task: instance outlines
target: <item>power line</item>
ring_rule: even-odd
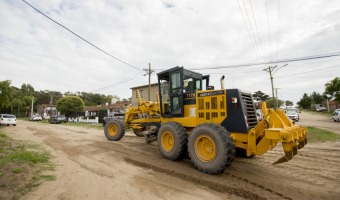
[[[287,62],[293,62],[309,60],[319,59],[331,57],[340,56],[340,52],[336,52],[334,53],[324,54],[312,56],[301,57],[286,59],[277,60],[273,61],[262,62],[256,63],[241,64],[235,65],[220,66],[212,67],[205,67],[204,69],[200,68],[189,68],[187,69],[194,70],[204,70],[215,69],[234,68],[247,67],[252,66],[263,65],[280,63]]]
[[[90,42],[79,35],[71,30],[60,23],[51,18],[33,6],[24,0],[22,0],[22,1],[35,10],[39,13],[41,14],[58,25],[65,29],[71,33],[85,42],[92,46],[98,50],[111,57],[133,68],[138,70],[143,71],[143,70],[136,67],[114,56],[107,52]]]
[[[251,41],[252,46],[256,55],[258,59],[259,60],[261,59],[259,59],[260,57],[258,53],[257,50],[254,45],[250,32],[248,27],[244,16],[240,5],[239,0],[237,0],[238,5],[243,19],[245,25],[248,33],[248,36]]]
[[[129,79],[125,79],[125,78],[121,80],[107,86],[91,91],[93,92],[106,89],[114,86],[117,86],[130,81],[140,77],[140,74],[142,73],[139,73],[137,74],[131,78]]]
[[[263,57],[261,53],[261,48],[260,50],[258,43],[257,45],[257,41],[254,33],[253,28],[250,21],[247,9],[245,5],[244,0],[242,0],[246,14],[250,28],[252,35],[254,39],[255,45],[258,50],[259,51],[261,60],[263,60],[262,56]]]
[[[336,66],[332,66],[320,69],[313,70],[309,71],[305,71],[300,73],[291,74],[282,76],[274,77],[277,78],[283,78],[291,76],[303,74],[308,73],[319,71],[321,71],[327,69],[338,67],[340,67],[340,65],[334,65]]]
[[[269,26],[269,20],[268,13],[267,4],[267,0],[265,0],[265,4],[266,10],[267,20],[268,32],[269,40],[270,48],[271,59],[272,61],[272,56],[271,43],[270,33],[269,29],[270,31]]]
[[[214,74],[229,74],[244,73],[255,73],[262,72],[262,70],[258,71],[260,70],[256,70],[252,71],[236,71],[228,73],[219,72],[213,73],[204,73],[207,74],[211,75]],[[198,70],[197,68],[197,71],[203,70],[205,69],[203,69]]]
[[[279,29],[280,31],[279,26],[279,16],[280,4],[280,0],[278,0],[278,22],[277,37],[277,58],[278,60],[279,52],[279,47],[278,49],[279,43],[279,34],[280,36],[279,32],[280,34]]]
[[[254,13],[252,5],[251,0],[249,0],[250,5],[251,9],[251,11],[255,24],[255,26],[259,42],[260,46],[261,54],[262,52],[262,60],[263,58],[263,53],[262,44],[259,34],[257,24]]]

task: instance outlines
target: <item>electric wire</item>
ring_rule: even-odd
[[[257,57],[258,61],[260,61],[260,58],[258,53],[255,47],[252,39],[251,36],[250,32],[248,27],[244,16],[240,5],[239,0],[237,0],[238,6],[240,10],[242,17],[248,33],[248,36],[250,40],[254,51]]]
[[[46,17],[47,18],[63,28],[71,33],[83,41],[87,43],[103,53],[120,62],[123,63],[128,66],[138,70],[143,71],[143,70],[136,67],[114,56],[97,46],[90,42],[71,30],[60,23],[56,21],[50,17],[43,13],[43,12],[36,8],[32,5],[26,1],[25,0],[21,0],[39,13]]]
[[[287,75],[274,77],[275,78],[283,78],[291,76],[298,75],[302,74],[315,72],[317,71],[321,71],[327,69],[338,67],[340,67],[340,65],[334,65],[336,66],[332,66],[319,69],[309,71],[305,71],[300,73],[290,74]]]
[[[254,70],[250,71],[238,71],[223,73],[224,72],[219,72],[205,73],[206,74],[212,75],[213,74],[230,74],[245,73],[254,73],[263,72],[263,70]],[[196,71],[201,71],[197,69]],[[205,69],[200,69],[203,70]]]
[[[249,0],[249,4],[250,4],[251,11],[254,21],[257,34],[260,46],[261,53],[262,55],[262,60],[263,58],[263,51],[261,38],[260,38],[257,24],[253,9],[252,5],[251,0]]]
[[[280,33],[279,24],[280,26],[279,19],[280,14],[279,16],[280,4],[280,0],[278,0],[278,18],[277,16],[278,20],[277,33],[277,58],[276,59],[280,58],[279,57],[279,39]]]
[[[340,52],[336,52],[334,53],[324,54],[311,56],[301,57],[292,58],[286,59],[277,60],[264,62],[254,63],[243,64],[233,65],[222,66],[210,67],[205,67],[204,69],[200,68],[187,68],[190,70],[199,70],[197,69],[204,70],[216,69],[233,68],[237,68],[254,66],[272,64],[283,63],[296,62],[301,61],[318,59],[327,58],[331,57],[340,56]]]
[[[257,42],[254,32],[252,25],[250,21],[250,20],[246,6],[244,2],[244,0],[242,0],[245,11],[248,21],[250,28],[253,38],[254,38],[255,46],[258,50],[260,55],[260,60],[263,60],[263,57],[261,53],[261,49],[260,49],[258,44],[257,43]]]
[[[268,34],[269,39],[270,51],[271,59],[272,61],[272,56],[271,41],[270,33],[269,22],[268,11],[267,4],[267,0],[265,0],[265,4],[266,10],[267,20]]]
[[[124,79],[121,80],[107,86],[91,91],[92,92],[98,91],[114,87],[115,86],[117,86],[130,81],[136,79],[136,78],[140,78],[140,75],[143,73],[137,73],[137,74],[129,79],[124,78]]]

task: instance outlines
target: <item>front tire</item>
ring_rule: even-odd
[[[157,138],[159,148],[163,156],[168,159],[173,160],[177,160],[181,158],[186,154],[187,146],[187,134],[185,128],[178,123],[176,122],[167,122],[160,127]]]
[[[206,173],[211,174],[215,174],[222,173],[226,166],[230,166],[235,157],[235,148],[233,140],[230,136],[229,132],[225,130],[222,126],[215,124],[209,123],[205,123],[207,124],[202,124],[194,128],[189,138],[188,147],[189,155],[195,167],[199,170]]]
[[[117,141],[121,139],[125,134],[125,128],[123,123],[116,120],[112,120],[107,123],[106,124],[104,128],[104,133],[108,140],[113,141]]]

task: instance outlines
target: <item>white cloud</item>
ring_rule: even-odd
[[[50,0],[46,1],[26,0],[41,11],[112,55],[142,69],[147,67],[150,62],[155,69],[167,69],[178,65],[190,68],[205,68],[205,67],[257,62],[260,58],[256,55],[243,20],[237,1],[162,1],[124,1],[96,0],[80,1]],[[19,87],[24,83],[32,84],[36,90],[82,91],[89,92],[132,78],[140,72],[104,54],[41,15],[21,1],[0,1],[0,80],[12,80],[13,85]],[[278,59],[314,55],[340,51],[340,5],[337,0],[319,1],[280,1],[279,40],[278,35],[277,1],[267,1],[269,28],[269,35],[268,29],[265,0],[251,1],[258,32],[261,44],[258,48],[263,53],[263,60]],[[331,68],[311,73],[304,72],[340,64],[339,59],[332,58],[315,61],[291,63],[277,72],[276,76],[284,76],[295,73],[301,73],[301,75],[274,79],[275,87],[281,88],[278,95],[287,100],[298,101],[303,93],[322,92],[327,81],[339,75],[339,67]],[[259,90],[271,94],[269,74],[261,70],[269,66],[253,66],[244,68],[209,70],[198,70],[203,73],[211,73],[212,83],[219,89],[219,77],[226,74],[226,86],[235,87],[252,92]],[[139,78],[95,92],[118,95],[124,98],[131,96],[130,87],[146,84],[148,79],[141,73]],[[245,2],[254,33],[257,34],[248,0]],[[243,0],[239,2],[247,23],[249,23],[244,9]],[[151,81],[156,82],[155,74]]]

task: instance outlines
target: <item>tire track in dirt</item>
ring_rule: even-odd
[[[198,185],[213,191],[224,194],[232,195],[247,199],[336,199],[340,196],[340,192],[338,189],[340,185],[340,159],[339,155],[340,147],[340,142],[322,143],[309,143],[302,149],[298,153],[291,162],[274,165],[271,164],[283,155],[282,146],[278,146],[262,156],[257,156],[251,159],[243,158],[236,158],[232,166],[226,169],[223,174],[213,176],[201,173],[194,168],[189,158],[187,157],[180,161],[175,162],[164,159],[160,153],[156,143],[146,144],[143,138],[136,137],[132,135],[128,135],[118,142],[111,142],[104,139],[106,138],[98,138],[98,134],[95,136],[91,136],[91,132],[81,129],[72,128],[71,132],[61,132],[57,134],[54,129],[40,130],[35,127],[29,127],[31,131],[36,131],[35,135],[43,138],[44,142],[58,152],[61,152],[67,155],[69,159],[78,164],[81,168],[98,175],[113,178],[111,169],[117,160],[121,161],[129,165],[152,171],[159,176],[165,175],[183,180],[194,185]],[[151,175],[150,180],[154,180]]]
[[[196,184],[207,187],[215,191],[225,193],[236,195],[247,199],[261,200],[266,199],[252,192],[245,190],[241,188],[236,188],[209,181],[204,180],[199,178],[193,177],[186,174],[182,174],[168,169],[163,168],[143,162],[138,161],[130,158],[125,158],[125,161],[136,166],[148,169],[151,169],[157,172],[163,173],[171,176],[179,178],[186,181],[189,181]]]
[[[264,186],[249,180],[243,177],[239,177],[230,173],[223,174],[224,176],[228,176],[234,180],[230,182],[225,183],[221,183],[210,181],[214,176],[206,175],[211,178],[208,180],[203,179],[190,175],[182,173],[175,169],[157,166],[146,162],[140,161],[140,159],[134,159],[132,154],[130,152],[132,148],[128,147],[124,152],[124,160],[129,163],[133,165],[147,169],[151,169],[155,171],[179,178],[183,180],[187,181],[207,187],[215,191],[240,196],[244,198],[251,199],[267,199],[261,196],[266,196],[269,198],[292,199],[284,195],[276,192]],[[151,148],[153,152],[157,151],[158,159],[164,159],[160,154],[157,146],[146,145],[145,143],[140,144],[143,146],[149,157],[155,155],[149,154]],[[104,145],[100,142],[94,142],[93,145],[109,150],[116,151],[117,149],[121,149],[117,151],[122,152],[121,148],[113,147],[117,145],[113,145],[109,142]],[[193,170],[195,170],[190,160],[190,159],[186,158],[180,162],[181,167],[187,166]],[[129,143],[130,145],[134,145],[134,149],[136,147],[136,143],[130,142],[124,142],[124,146]],[[232,185],[236,185],[236,187],[232,187],[227,184],[232,182]],[[177,162],[169,161],[169,162],[178,164]],[[121,143],[114,143],[117,144],[121,147]],[[132,153],[137,156],[138,156],[138,153]],[[148,159],[156,159],[151,157]],[[246,185],[250,189],[245,188]],[[253,190],[258,190],[254,193]],[[142,157],[145,158],[145,156]]]

